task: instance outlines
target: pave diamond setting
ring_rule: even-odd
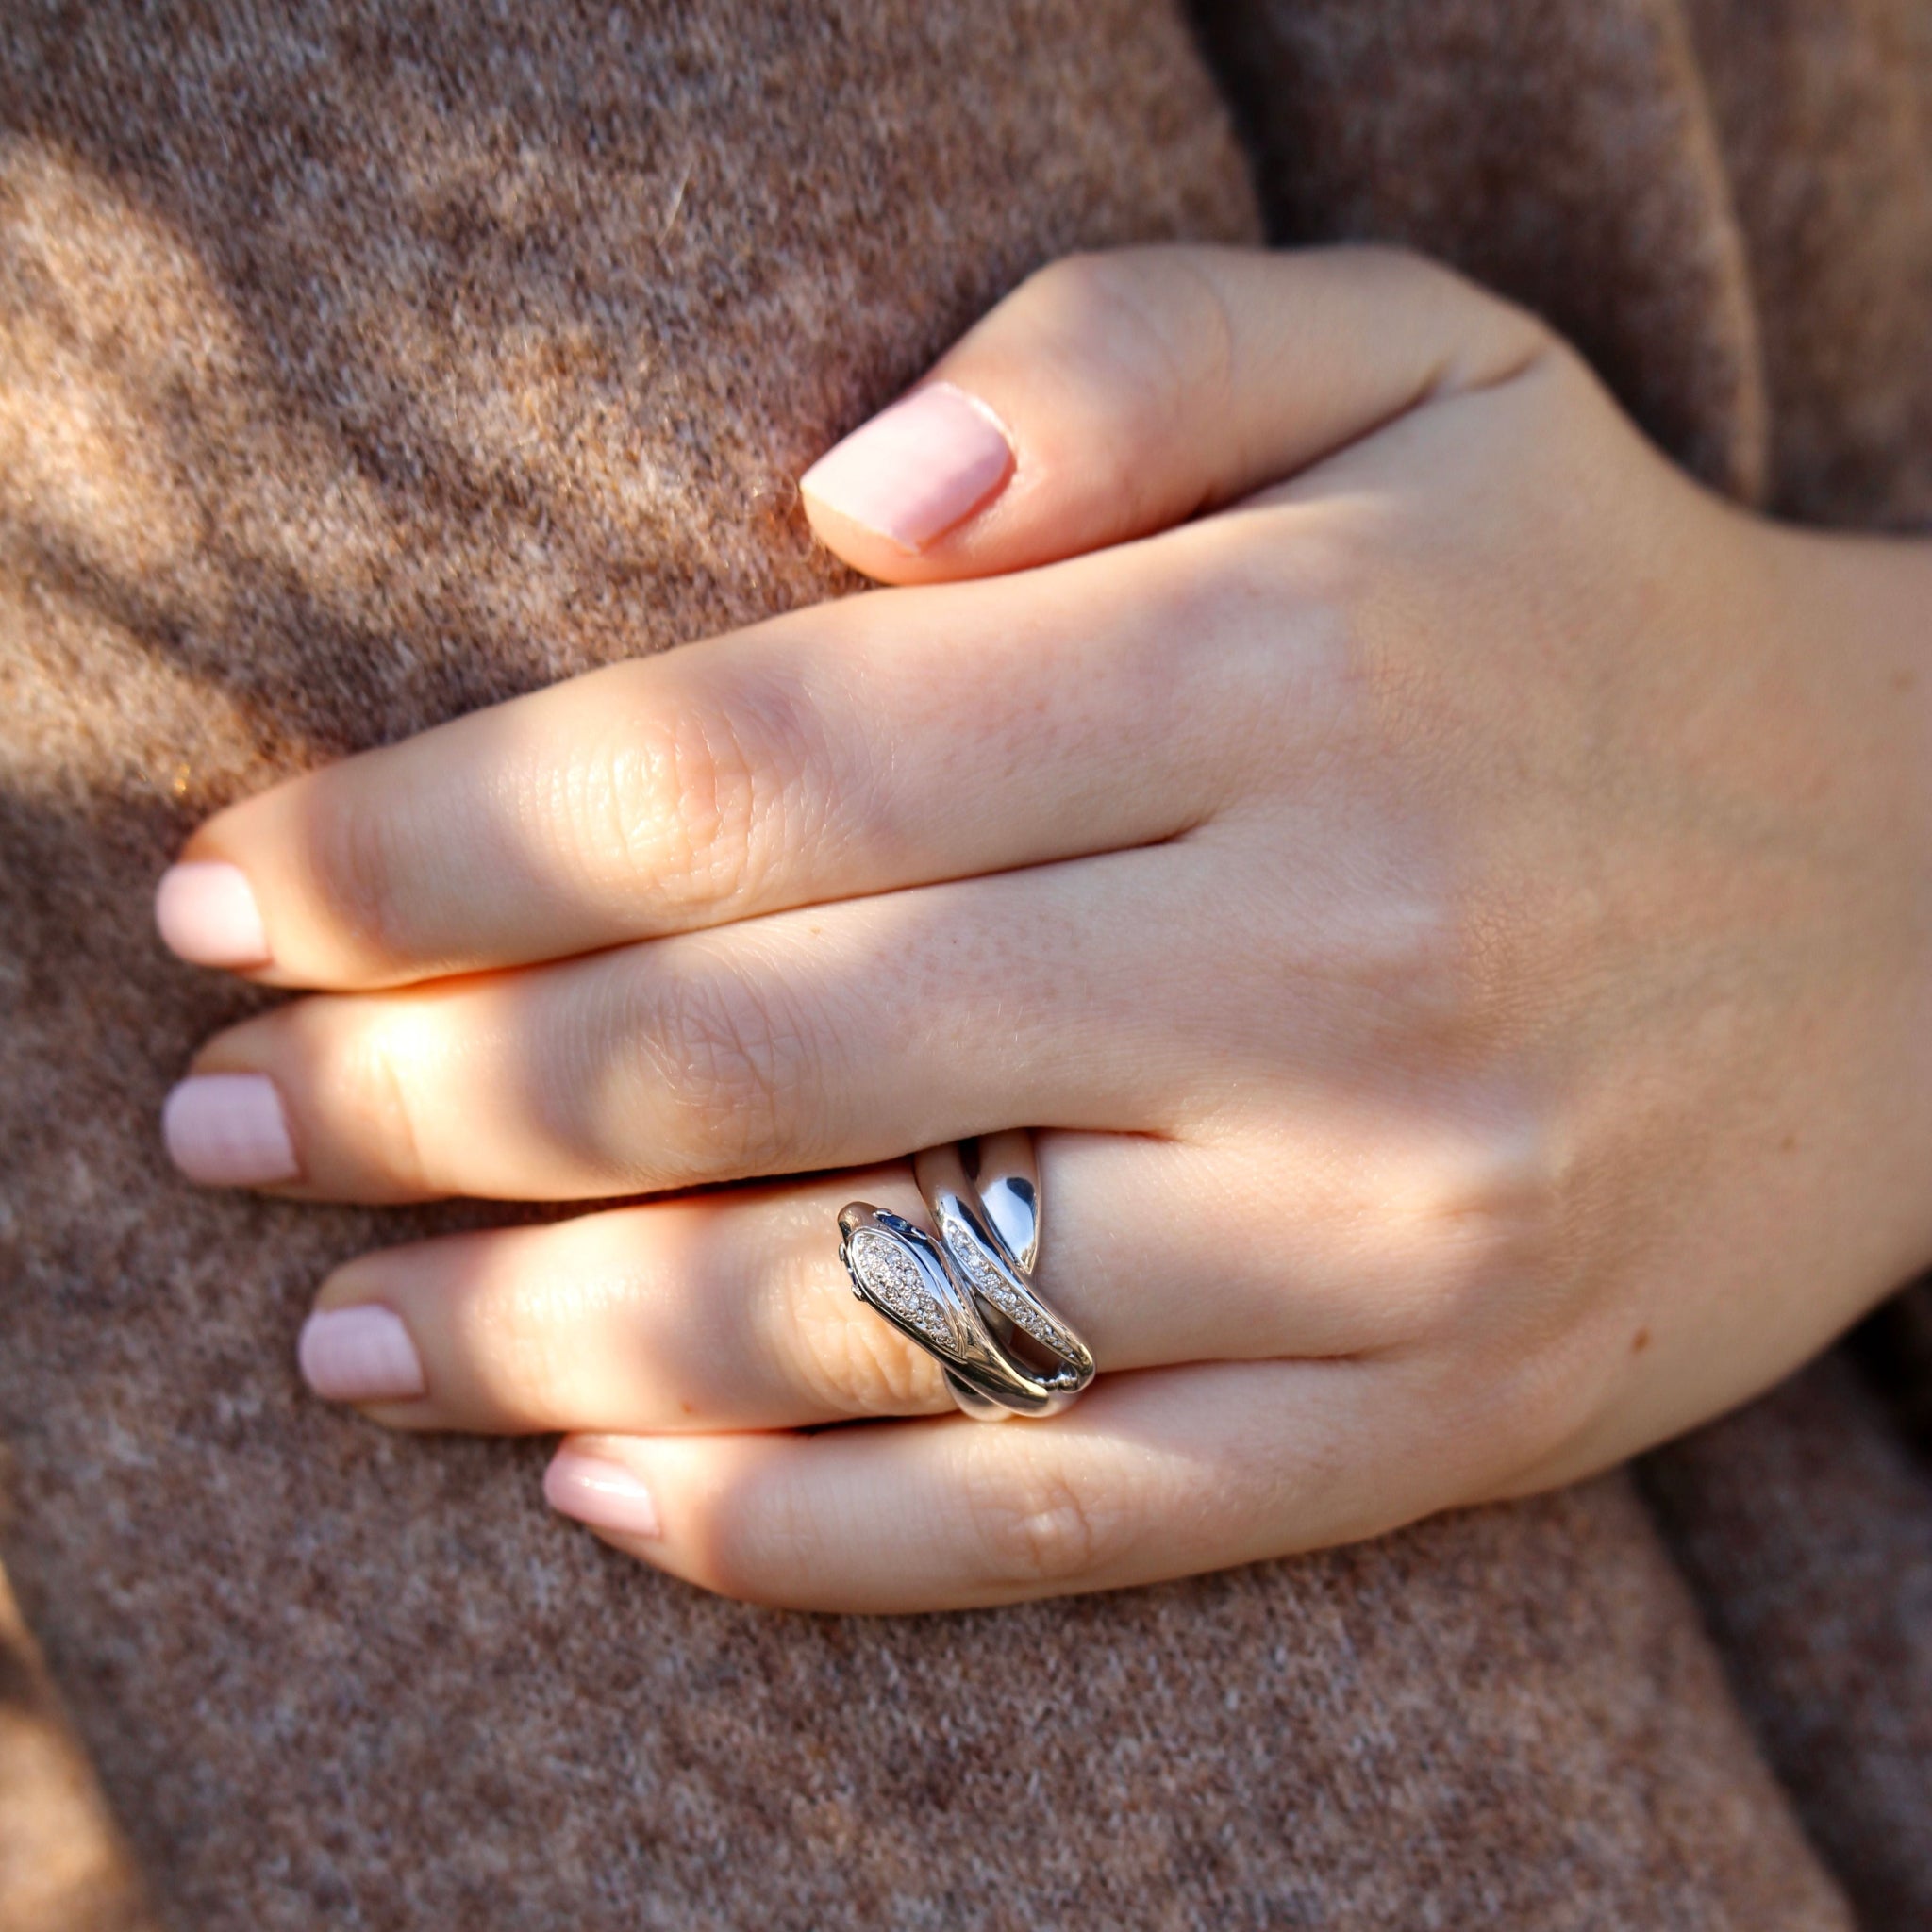
[[[949,1214],[941,1216],[941,1233],[946,1248],[974,1289],[1035,1340],[1070,1360],[1077,1360],[1083,1351],[1035,1297],[1019,1291],[989,1257],[981,1241],[962,1220]]]
[[[1075,1330],[1036,1296],[1030,1281],[1039,1238],[1039,1176],[1031,1135],[1022,1128],[923,1149],[913,1157],[913,1177],[930,1220],[926,1225],[862,1200],[850,1201],[839,1211],[840,1251],[855,1293],[892,1326],[936,1357],[957,1407],[974,1420],[1053,1417],[1079,1398],[1096,1374],[1093,1358]]]
[[[930,1289],[921,1268],[902,1241],[876,1228],[858,1228],[848,1241],[849,1267],[875,1300],[941,1348],[952,1351],[957,1345],[953,1316]]]

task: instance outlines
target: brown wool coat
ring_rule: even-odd
[[[1191,26],[1160,0],[840,0],[135,6],[0,0],[0,1430],[7,1564],[42,1653],[0,1618],[0,1928],[521,1928],[1720,1927],[1769,1932],[1932,1924],[1932,1320],[1913,1302],[1746,1413],[1572,1493],[1439,1521],[1373,1545],[1147,1591],[988,1614],[879,1622],[779,1615],[712,1600],[625,1562],[539,1507],[540,1444],[391,1439],[301,1396],[291,1341],[318,1277],[358,1246],[497,1210],[375,1214],[195,1195],[164,1167],[156,1110],[195,1041],[259,996],[164,958],[148,924],[152,880],[200,815],[277,775],[572,673],[852,588],[807,538],[791,480],[1032,266],[1068,249],[1154,238],[1396,238],[1453,258],[1568,329],[1660,441],[1720,487],[1807,520],[1932,528],[1932,7],[1924,0],[1205,0]]]

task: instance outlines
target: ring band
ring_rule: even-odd
[[[938,1238],[895,1214],[855,1201],[840,1212],[841,1253],[857,1294],[908,1339],[940,1360],[957,1406],[978,1420],[1050,1416],[1069,1407],[1093,1379],[1093,1357],[1074,1328],[1041,1297],[1031,1279],[1040,1243],[1041,1197],[1031,1135],[1023,1129],[927,1149],[914,1158],[915,1175]]]

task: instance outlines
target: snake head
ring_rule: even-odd
[[[841,1254],[858,1295],[916,1341],[956,1361],[968,1358],[974,1324],[934,1240],[900,1215],[854,1202],[840,1212]]]

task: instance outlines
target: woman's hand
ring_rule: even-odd
[[[906,584],[589,676],[288,784],[213,819],[162,888],[161,924],[180,952],[281,987],[325,989],[221,1035],[169,1103],[170,1146],[191,1175],[311,1199],[584,1198],[809,1175],[363,1256],[325,1283],[302,1354],[316,1389],[398,1428],[567,1432],[547,1493],[627,1550],[706,1587],[776,1604],[879,1610],[973,1605],[1141,1582],[1376,1533],[1428,1512],[1575,1478],[1711,1415],[1781,1376],[1932,1255],[1932,1041],[1925,709],[1932,566],[1919,550],[1784,532],[1713,501],[1639,439],[1574,355],[1523,314],[1422,263],[1368,250],[1277,257],[1176,248],[1074,260],[1035,276],[953,352],[928,386],[806,479],[814,524],[859,568]],[[908,1150],[1014,1124],[1041,1128],[1043,1289],[1090,1339],[1101,1377],[1066,1416],[991,1427],[955,1415],[936,1366],[853,1297],[838,1259],[837,1209],[857,1193],[918,1217]]]

